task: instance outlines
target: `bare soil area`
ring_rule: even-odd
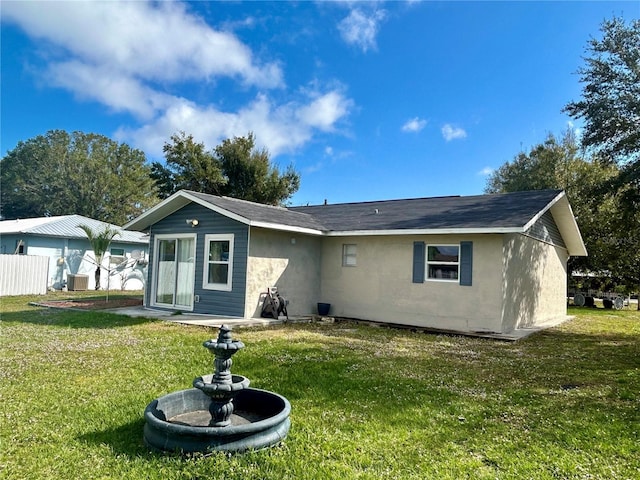
[[[92,310],[99,310],[124,307],[140,306],[143,304],[142,299],[132,298],[112,298],[107,301],[105,297],[98,299],[59,300],[38,302],[38,305],[54,308],[70,308]]]

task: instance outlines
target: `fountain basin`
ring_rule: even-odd
[[[231,416],[231,424],[224,427],[209,427],[211,398],[198,389],[193,388],[174,392],[154,400],[145,409],[144,443],[150,448],[157,451],[186,453],[219,451],[232,452],[240,452],[253,449],[261,449],[278,444],[285,438],[290,428],[289,416],[291,409],[289,401],[279,394],[261,389],[247,388],[239,391],[233,400],[234,412]]]

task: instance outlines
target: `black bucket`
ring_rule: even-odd
[[[318,303],[317,306],[318,314],[322,316],[325,316],[329,314],[329,312],[331,305],[330,303]]]

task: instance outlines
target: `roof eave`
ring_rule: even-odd
[[[566,194],[563,192],[555,202],[550,206],[551,212],[566,245],[570,256],[588,256],[588,253],[571,207]]]
[[[128,230],[145,231],[152,225],[172,214],[190,203],[196,203],[208,209],[221,214],[227,217],[248,225],[250,224],[249,220],[235,213],[222,208],[199,198],[186,191],[181,190],[175,193],[157,205],[148,210],[133,220],[124,225],[123,228]]]
[[[284,231],[295,233],[305,234],[317,236],[321,236],[327,233],[325,231],[305,227],[301,227],[282,224],[256,221],[253,221],[248,224],[252,227]]]
[[[566,192],[562,191],[531,219],[525,226],[525,231],[532,227],[547,211],[550,211],[565,243],[567,249],[570,256],[586,256],[588,255],[574,215],[567,197]]]
[[[484,227],[480,228],[436,228],[416,229],[362,230],[338,230],[326,232],[325,236],[386,236],[409,235],[428,235],[461,234],[494,234],[517,233],[522,233],[525,231],[520,227]]]

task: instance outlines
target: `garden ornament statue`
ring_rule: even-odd
[[[204,345],[214,356],[214,373],[196,378],[193,383],[194,388],[171,393],[152,401],[145,410],[144,443],[154,451],[185,453],[219,451],[237,452],[268,447],[277,444],[285,438],[290,428],[290,404],[286,398],[273,392],[248,387],[249,381],[245,376],[231,374],[232,356],[245,346],[242,342],[232,339],[231,328],[224,325],[219,330],[218,339],[205,341]]]

